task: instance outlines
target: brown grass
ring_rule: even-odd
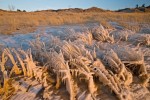
[[[150,24],[150,13],[128,13],[110,12],[81,12],[77,13],[73,12],[53,12],[49,11],[33,12],[10,12],[0,11],[0,33],[8,34],[14,32],[18,31],[23,33],[27,33],[29,31],[33,31],[34,28],[38,26],[56,25],[69,24],[83,23],[90,22],[98,22],[102,23],[104,27],[109,28],[113,27],[108,23],[108,21],[112,21],[117,22],[126,28],[130,29],[134,31],[138,31],[140,28],[139,24]],[[132,23],[135,23],[133,26]]]

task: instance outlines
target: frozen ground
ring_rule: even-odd
[[[17,34],[10,35],[6,35],[0,34],[0,44],[5,46],[7,47],[11,47],[15,48],[22,47],[23,49],[27,49],[29,47],[28,43],[29,45],[29,41],[36,39],[37,36],[42,36],[42,40],[45,40],[43,41],[47,40],[47,39],[51,34],[55,36],[61,36],[62,33],[63,35],[66,30],[67,29],[71,29],[77,32],[81,32],[86,30],[92,26],[93,27],[98,25],[96,22],[95,24],[91,24],[81,25],[83,24],[77,25],[69,25],[59,26],[43,27],[39,27],[34,33],[22,34],[17,33]]]

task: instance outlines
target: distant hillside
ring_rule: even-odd
[[[32,11],[35,12],[71,12],[75,13],[90,12],[109,12],[107,11],[112,12],[125,12],[129,13],[138,12],[150,12],[150,6],[146,6],[148,7],[143,7],[131,8],[127,8],[121,9],[114,11],[102,9],[97,7],[93,7],[86,9],[79,8],[75,8],[61,9],[56,10],[50,9],[46,10],[42,10]],[[11,11],[0,9],[0,12],[25,12],[27,11],[23,10],[22,11],[18,9],[16,10],[18,11]]]
[[[7,10],[0,9],[1,12],[3,12]]]
[[[108,11],[100,8],[94,7],[92,7],[87,9],[75,8],[61,9],[56,10],[50,9],[46,10],[42,10],[34,11],[35,12],[77,12],[75,13],[84,12],[104,12]],[[15,12],[17,11],[9,11],[0,9],[1,12]],[[17,8],[18,11],[17,12],[24,12],[18,9]]]
[[[87,9],[75,8],[62,9],[54,10],[50,10],[52,9],[46,10],[40,10],[46,12],[78,12],[76,13],[81,12],[105,12],[106,10],[100,8],[94,7],[92,7]],[[36,12],[40,12],[40,11],[36,11]]]
[[[120,9],[116,11],[118,12],[125,12],[129,13],[136,12],[150,12],[150,6],[146,6],[148,7],[140,7],[134,8],[130,8]]]
[[[94,7],[86,9],[83,11],[88,12],[105,12],[106,10],[100,8]]]

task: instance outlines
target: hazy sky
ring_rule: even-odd
[[[29,11],[39,10],[44,9],[55,9],[72,8],[88,8],[93,6],[105,9],[116,10],[121,8],[134,7],[136,6],[136,4],[140,5],[145,4],[146,6],[150,5],[150,0],[0,0],[0,9],[4,9],[8,10],[8,5],[12,5],[15,6],[15,9],[19,9],[24,10],[22,9]]]

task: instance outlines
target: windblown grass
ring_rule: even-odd
[[[104,95],[100,93],[104,91],[101,87],[105,87],[105,91],[108,90],[107,94],[117,98],[120,100],[132,100],[134,97],[143,99],[145,95],[145,91],[138,90],[138,93],[131,90],[131,86],[135,88],[134,84],[135,85],[142,85],[146,89],[150,87],[149,80],[149,73],[145,65],[146,59],[145,61],[143,52],[136,47],[131,47],[123,44],[119,46],[116,42],[116,39],[110,36],[106,29],[102,25],[94,27],[90,30],[82,32],[78,32],[76,36],[76,31],[66,30],[71,33],[54,36],[47,37],[47,42],[41,40],[39,35],[34,41],[30,41],[31,47],[26,51],[19,48],[14,49],[12,48],[4,48],[0,54],[0,75],[2,76],[0,79],[1,86],[0,87],[0,98],[4,100],[16,98],[15,99],[21,98],[23,99],[31,97],[30,100],[34,100],[40,98],[48,100],[52,100],[56,98],[64,100],[95,100],[99,99]],[[141,35],[131,37],[134,41],[141,36],[141,41],[136,41],[145,45],[150,41],[142,35]],[[137,84],[133,77],[141,78]],[[21,92],[24,95],[20,95]],[[67,37],[69,38],[62,38]]]
[[[56,25],[69,24],[83,23],[90,22],[100,22],[103,26],[107,28],[111,28],[112,26],[107,22],[112,21],[113,21],[118,23],[126,28],[130,29],[134,31],[139,31],[140,27],[139,28],[139,24],[150,24],[150,13],[128,13],[110,12],[97,12],[99,13],[93,12],[82,12],[78,13],[72,12],[53,12],[49,11],[33,12],[8,12],[0,11],[0,33],[3,33],[8,34],[17,31],[21,30],[22,33],[27,33],[27,29],[29,31],[33,31],[32,29],[38,26]],[[134,25],[131,24],[134,23]]]

